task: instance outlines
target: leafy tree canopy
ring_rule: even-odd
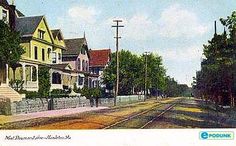
[[[10,66],[14,66],[20,59],[22,54],[24,53],[24,49],[20,46],[21,38],[20,40],[20,35],[19,33],[12,30],[11,30],[9,26],[2,21],[0,20],[0,56],[0,62],[3,64],[9,64]]]

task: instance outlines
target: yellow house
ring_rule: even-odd
[[[63,36],[61,30],[58,29],[54,30],[50,30],[46,20],[45,16],[34,16],[32,17],[22,17],[16,18],[16,31],[20,32],[21,36],[21,44],[25,51],[16,69],[15,74],[15,80],[23,80],[23,89],[29,91],[38,91],[38,70],[39,66],[44,65],[50,67],[51,81],[51,85],[52,85],[51,89],[58,89],[71,88],[76,80],[77,73],[72,70],[71,66],[67,63],[62,63],[62,50],[66,50],[66,48]],[[16,86],[13,81],[14,79],[13,69],[9,67],[9,79],[11,86]]]
[[[22,42],[21,44],[25,50],[25,54],[23,54],[18,66],[16,70],[16,79],[21,80],[24,82],[23,87],[23,89],[30,91],[38,91],[38,66],[41,65],[46,65],[51,64],[51,53],[54,47],[54,40],[51,32],[47,24],[46,19],[44,16],[35,16],[33,17],[22,17],[16,18],[16,31],[19,31],[21,35]],[[9,72],[9,80],[13,80],[13,71],[10,67]]]

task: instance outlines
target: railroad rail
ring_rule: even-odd
[[[135,114],[120,120],[102,129],[111,129],[116,127],[127,128],[144,129],[152,123],[160,118],[166,113],[172,109],[178,104],[184,100],[182,99],[180,99],[172,103],[162,103],[153,107],[149,109]],[[139,119],[140,120],[147,120],[147,121],[141,124],[137,125],[132,125],[132,124],[128,126],[124,124],[128,124],[130,121],[131,123],[136,120]],[[164,107],[164,109],[160,111],[159,107],[160,108],[161,108]],[[151,116],[149,115],[147,114],[151,114]],[[164,106],[168,105],[167,106],[167,107]]]

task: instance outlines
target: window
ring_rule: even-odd
[[[79,75],[78,81],[79,85],[83,85],[84,79],[84,77],[80,77]]]
[[[82,64],[82,71],[85,71],[85,61],[83,59]]]
[[[58,59],[60,62],[61,58],[61,53],[58,53]]]
[[[45,61],[45,49],[42,49],[42,61]]]
[[[48,48],[48,58],[50,58],[51,50],[51,48]]]
[[[82,47],[81,50],[81,54],[85,55],[86,51],[85,52],[85,48]]]
[[[37,81],[37,70],[35,66],[33,66],[32,69],[32,81]]]
[[[86,63],[86,71],[89,71],[89,65],[87,60]]]
[[[6,10],[2,10],[2,20],[5,22],[9,21],[8,20],[8,15]]]
[[[89,78],[89,88],[92,88],[92,80],[93,79]]]
[[[34,50],[34,59],[36,59],[37,61],[38,57],[38,49],[35,45]]]
[[[52,59],[52,63],[57,63],[56,59],[57,59],[56,53],[54,52],[52,52],[51,55]]]
[[[79,57],[77,60],[77,70],[79,70],[80,72],[81,68],[81,62]]]
[[[45,32],[41,30],[38,30],[38,38],[43,39],[44,39],[44,34]]]
[[[52,76],[52,84],[61,84],[61,74],[57,73],[53,73]]]
[[[83,48],[81,48],[81,54],[83,54]]]
[[[95,74],[99,75],[99,71],[100,71],[99,67],[96,67],[95,70]]]

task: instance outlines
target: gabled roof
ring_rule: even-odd
[[[82,47],[86,47],[85,48],[88,53],[87,43],[86,38],[78,38],[74,39],[67,39],[63,40],[65,41],[65,43],[67,50],[65,50],[63,51],[63,55],[79,55]]]
[[[20,32],[22,38],[24,38],[33,37],[33,36],[41,21],[44,21],[46,28],[52,43],[54,43],[54,41],[53,37],[46,20],[45,16],[33,16],[31,17],[22,17],[16,18],[16,25],[15,29]]]
[[[102,49],[100,50],[89,50],[90,58],[90,66],[93,67],[105,67],[108,63],[110,59],[111,55],[111,50],[109,49]]]
[[[20,17],[16,19],[16,31],[19,31],[22,37],[26,37],[33,36],[33,35],[39,24],[43,18],[45,16],[35,16],[31,17]]]

